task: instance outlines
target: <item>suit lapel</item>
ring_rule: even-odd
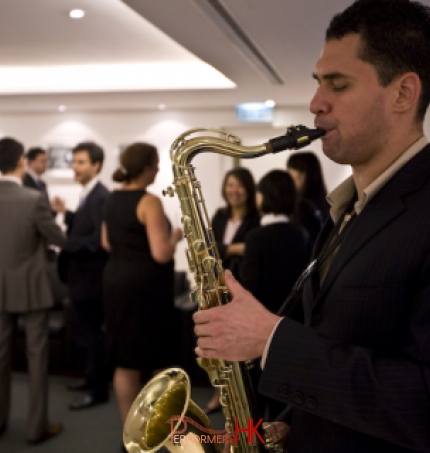
[[[241,223],[232,240],[232,243],[239,242],[243,242],[245,234],[244,234],[249,228],[250,219],[249,214],[244,217],[244,218]]]
[[[334,226],[334,223],[330,217],[324,224],[321,231],[316,240],[312,254],[311,262],[316,259],[321,250],[329,236]],[[319,287],[319,272],[314,272],[310,274],[309,284],[304,286],[304,292],[308,292],[311,297],[311,300],[314,301],[318,295]]]
[[[247,216],[245,216],[235,234],[231,242],[233,243],[236,242],[241,242],[244,240],[243,239],[244,234],[242,233],[248,229],[249,217]]]
[[[76,212],[76,214],[81,214],[81,213],[86,210],[83,208],[90,206],[91,204],[91,199],[98,189],[98,187],[100,184],[100,182],[97,182],[96,184],[90,191],[81,201]]]
[[[317,310],[323,303],[328,291],[341,271],[361,248],[373,237],[388,225],[407,208],[402,198],[409,193],[419,189],[429,177],[430,159],[430,145],[420,152],[401,169],[388,182],[365,207],[353,222],[345,236],[338,252],[335,256],[328,273],[317,295],[314,289],[319,287],[314,284],[312,311]],[[317,245],[319,250],[328,233],[323,231]],[[327,227],[334,225],[329,221]],[[313,278],[320,278],[316,274]]]
[[[405,208],[404,204],[400,198],[390,200],[386,203],[369,203],[360,215],[353,221],[340,246],[340,250],[336,254],[313,305],[313,311],[317,308],[324,299],[327,292],[341,271],[361,248],[374,236],[394,219],[403,212]]]

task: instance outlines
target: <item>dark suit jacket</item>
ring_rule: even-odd
[[[308,245],[308,237],[299,227],[290,223],[275,223],[269,225],[261,226],[250,231],[245,240],[245,253],[240,268],[240,279],[244,287],[248,290],[269,310],[276,313],[289,294],[296,280],[308,263],[310,256]]]
[[[39,188],[36,184],[36,182],[33,178],[29,173],[25,173],[24,177],[23,178],[23,185],[30,188],[39,190]]]
[[[37,185],[35,180],[29,173],[25,173],[23,180],[23,186],[33,189],[37,190],[43,193],[49,206],[50,204],[49,197],[45,181],[40,180],[42,186]],[[57,253],[53,249],[48,247],[46,250],[48,261],[52,262],[56,261]],[[58,215],[55,211],[51,211],[54,218]]]
[[[45,249],[47,243],[63,246],[66,240],[63,233],[51,214],[47,202],[40,192],[19,186],[15,182],[0,180],[0,312],[9,312],[22,313],[51,308],[54,302],[51,285],[48,274],[48,265],[46,260]]]
[[[305,326],[288,319],[282,321],[275,333],[260,384],[260,392],[293,406],[291,443],[288,452],[365,452],[430,451],[430,146],[427,146],[402,168],[375,196],[351,224],[320,291],[315,279],[305,285],[304,298]],[[316,245],[318,251],[332,226],[330,221],[324,228]]]
[[[242,257],[240,256],[235,256],[227,257],[226,252],[227,246],[223,244],[223,239],[227,223],[229,219],[228,208],[219,208],[216,212],[212,219],[212,228],[220,256],[222,260],[224,269],[230,269],[237,278],[239,274],[239,268]],[[257,211],[252,213],[248,213],[245,217],[233,238],[232,243],[240,243],[245,242],[246,235],[254,228],[259,226],[260,217]]]
[[[23,186],[41,191],[45,196],[49,204],[49,198],[46,186],[46,183],[43,181],[41,181],[42,187],[41,187],[37,185],[35,180],[29,173],[25,173],[24,177],[23,178]]]
[[[88,300],[101,298],[102,290],[102,274],[108,255],[101,246],[101,228],[104,205],[109,193],[104,184],[98,183],[87,196],[84,203],[74,212],[66,211],[65,218],[68,237],[65,252],[60,260],[60,265],[67,268],[66,272],[60,269],[60,274],[66,274],[70,292],[71,298],[77,300]]]

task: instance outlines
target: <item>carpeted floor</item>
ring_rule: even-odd
[[[0,453],[121,453],[122,429],[113,393],[108,403],[78,412],[68,410],[68,403],[76,394],[67,390],[65,385],[69,378],[58,376],[50,376],[49,386],[50,384],[49,403],[51,421],[62,421],[65,427],[64,431],[57,437],[37,446],[30,446],[26,445],[25,431],[27,411],[27,384],[26,373],[14,373],[12,391],[12,409],[7,431],[0,438]],[[209,387],[192,387],[192,398],[202,408],[212,395],[213,389]],[[224,424],[224,418],[221,412],[209,415],[215,429],[222,429]]]

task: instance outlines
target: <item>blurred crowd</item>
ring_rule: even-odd
[[[148,190],[160,170],[157,147],[147,143],[133,143],[122,152],[112,179],[119,185],[110,192],[98,178],[104,162],[104,150],[95,142],[80,142],[73,149],[72,167],[76,181],[82,187],[77,210],[69,211],[64,200],[56,196],[50,199],[43,177],[48,161],[46,150],[38,147],[25,151],[23,144],[13,138],[2,138],[0,142],[0,212],[3,219],[0,234],[2,253],[0,265],[0,435],[6,431],[10,404],[12,338],[17,317],[24,319],[30,389],[27,434],[27,443],[38,444],[58,435],[63,429],[62,422],[50,420],[48,413],[48,315],[54,304],[47,263],[54,263],[58,278],[67,288],[73,337],[84,358],[84,364],[78,376],[67,384],[69,389],[79,392],[69,405],[70,410],[79,411],[108,401],[111,381],[123,424],[131,407],[143,384],[160,370],[178,363],[181,333],[174,304],[174,257],[176,246],[183,236],[181,228],[173,228],[159,198]],[[257,182],[246,167],[234,167],[224,175],[221,191],[225,204],[214,212],[211,224],[224,269],[230,269],[239,281],[267,307],[275,313],[288,295],[296,279],[307,265],[315,239],[328,213],[326,190],[319,161],[312,151],[290,155],[285,168],[271,170]],[[274,415],[279,403],[259,396],[259,409],[267,416]],[[221,409],[217,390],[203,410],[208,414]],[[256,386],[259,378],[259,366],[254,366],[250,372]],[[60,228],[57,214],[61,214],[65,228]]]

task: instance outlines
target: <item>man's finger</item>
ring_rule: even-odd
[[[237,296],[240,291],[243,291],[243,288],[233,275],[230,270],[226,269],[224,274],[226,286],[233,297]]]
[[[197,339],[197,346],[205,350],[215,350],[215,346],[214,341],[211,337],[201,337]]]
[[[209,309],[203,310],[199,310],[194,313],[193,313],[192,317],[195,324],[201,324],[208,323],[210,320],[214,320],[214,316],[217,314],[217,310],[222,307],[214,307]]]
[[[195,353],[200,357],[205,358],[209,358],[213,359],[217,358],[215,353],[213,350],[209,349],[203,349],[198,346],[195,349]]]
[[[211,336],[210,324],[208,323],[203,323],[201,324],[196,324],[194,327],[194,332],[197,337],[207,337]]]

